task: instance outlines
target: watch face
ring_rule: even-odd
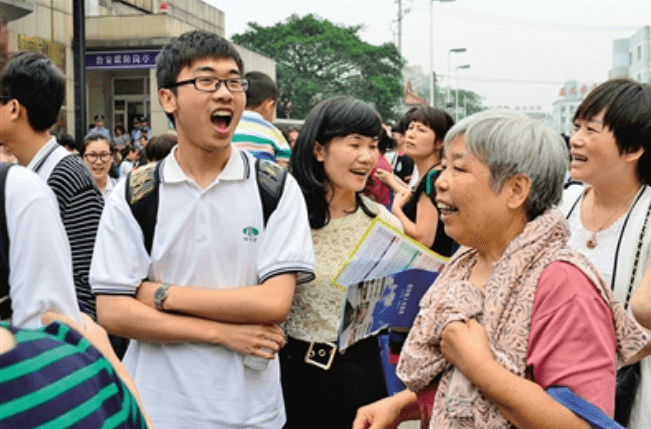
[[[154,298],[155,302],[160,303],[166,298],[167,294],[167,289],[162,287],[160,287],[155,291],[154,296]]]

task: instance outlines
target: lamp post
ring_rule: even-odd
[[[453,53],[462,53],[466,52],[466,48],[465,47],[461,47],[459,48],[453,48],[448,51],[448,80],[447,95],[446,106],[450,104],[451,100],[450,99],[451,78],[450,65],[451,64],[450,59],[450,54]]]
[[[458,116],[459,108],[458,110],[459,105],[458,100],[458,86],[459,88],[458,81],[458,70],[461,69],[468,69],[470,68],[470,64],[464,64],[456,67],[456,78],[455,76],[456,82],[455,105],[455,122],[459,121],[458,120]]]
[[[432,107],[437,107],[433,104],[434,102],[434,84],[433,79],[434,75],[433,60],[433,4],[435,1],[444,2],[452,2],[456,0],[430,0],[430,26],[429,49],[429,58],[430,62],[429,67],[429,102]]]

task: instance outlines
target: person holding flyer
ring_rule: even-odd
[[[291,309],[283,327],[288,337],[287,344],[280,352],[282,381],[287,417],[286,429],[311,427],[350,428],[357,408],[387,395],[377,338],[373,336],[356,343],[341,353],[336,346],[338,330],[347,289],[333,285],[333,279],[373,219],[378,216],[398,228],[401,224],[385,207],[370,200],[362,194],[372,170],[378,159],[378,137],[381,131],[381,119],[376,111],[361,101],[346,97],[334,97],[319,103],[308,115],[296,143],[288,166],[301,188],[307,204],[309,220],[312,231],[316,262],[316,278],[311,282],[297,286]]]

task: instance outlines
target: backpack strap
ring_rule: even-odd
[[[162,160],[154,164],[148,164],[129,173],[127,177],[126,200],[130,207],[134,217],[143,231],[144,241],[147,252],[151,254],[159,200],[159,189],[161,177]],[[256,159],[256,179],[263,209],[263,219],[265,228],[269,218],[277,207],[283,192],[287,171],[274,163],[266,160]]]
[[[12,164],[2,162],[0,165],[0,320],[5,320],[10,318],[12,314],[12,310],[9,289],[9,273],[10,269],[9,260],[9,238],[7,224],[5,205],[5,196],[6,180],[8,172]]]
[[[161,179],[160,171],[162,167],[162,160],[153,164],[149,164],[132,171],[127,175],[126,194],[126,200],[130,207],[134,217],[140,226],[144,236],[144,243],[148,254],[151,254],[155,227],[156,227],[159,196],[159,186]]]
[[[263,209],[263,213],[264,227],[266,227],[269,218],[277,207],[282,195],[287,174],[287,170],[270,161],[261,159],[256,159],[256,177],[258,186]]]

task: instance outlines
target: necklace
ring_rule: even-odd
[[[597,233],[603,231],[606,227],[610,225],[612,221],[616,218],[616,216],[621,214],[623,209],[630,204],[633,199],[639,192],[639,190],[630,197],[615,211],[613,213],[603,224],[594,231],[591,232],[591,235],[586,242],[586,246],[590,249],[594,248],[598,245],[597,238]],[[594,223],[596,217],[595,212],[595,205],[593,202],[592,213],[592,219]]]

